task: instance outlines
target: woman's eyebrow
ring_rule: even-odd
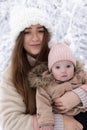
[[[44,27],[42,26],[36,28],[40,29],[44,29]]]

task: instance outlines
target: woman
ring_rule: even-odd
[[[28,72],[37,64],[40,62],[46,62],[47,60],[49,49],[47,44],[50,39],[50,38],[52,31],[50,20],[47,14],[40,10],[41,9],[18,7],[12,10],[11,13],[11,17],[10,21],[11,27],[11,33],[14,40],[15,44],[12,55],[12,61],[11,63],[5,72],[1,82],[0,85],[0,123],[2,130],[23,130],[21,129],[28,130],[39,130],[37,122],[36,113],[36,105],[35,98],[36,90],[30,88],[29,83],[27,77]],[[64,121],[64,130],[73,130],[77,129],[78,130],[82,130],[82,125],[74,119],[70,117],[55,114],[55,130],[60,129],[59,125],[60,125],[62,118]],[[75,98],[79,100],[78,101],[77,103],[81,101],[75,93]]]

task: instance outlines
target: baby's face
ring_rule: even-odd
[[[70,79],[74,76],[74,66],[72,62],[71,61],[63,60],[64,61],[59,61],[54,64],[52,68],[52,73],[55,79],[61,81],[66,81]]]

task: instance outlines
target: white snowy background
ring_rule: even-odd
[[[60,41],[62,39],[66,38],[71,40],[72,44],[72,48],[77,58],[78,58],[82,59],[85,63],[85,69],[87,69],[87,0],[0,0],[0,79],[5,69],[8,65],[10,62],[10,58],[13,46],[13,43],[10,34],[9,18],[11,9],[13,8],[13,6],[22,4],[22,5],[30,7],[31,6],[41,8],[49,13],[50,16],[55,30],[55,35],[56,39]],[[1,127],[0,130],[2,130]]]
[[[48,0],[0,0],[0,79],[2,75],[4,70],[8,65],[10,62],[10,58],[13,46],[13,43],[10,34],[9,18],[11,9],[13,8],[13,6],[22,4],[23,5],[29,7],[31,6],[41,8],[49,13],[50,16],[55,30],[55,35],[56,39],[60,41],[62,39],[66,38],[71,40],[72,44],[73,45],[71,45],[77,58],[78,58],[82,59],[85,63],[85,68],[87,69],[87,30],[87,0]]]

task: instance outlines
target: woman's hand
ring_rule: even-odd
[[[64,119],[64,130],[83,130],[83,128],[82,124],[73,118],[74,117],[64,115],[63,117]]]
[[[78,95],[77,95],[72,91],[68,91],[70,92],[67,92],[61,97],[55,100],[55,105],[59,113],[66,113],[67,112],[79,104],[81,101]]]
[[[80,87],[87,92],[87,84],[84,84]]]
[[[39,129],[41,130],[54,130],[54,127],[52,126],[44,126]]]
[[[39,128],[38,124],[37,117],[35,114],[33,118],[34,126],[34,130],[54,130],[54,127],[52,125],[48,126],[44,126]]]
[[[35,130],[40,130],[38,126],[37,117],[35,114],[33,117],[34,129]]]

